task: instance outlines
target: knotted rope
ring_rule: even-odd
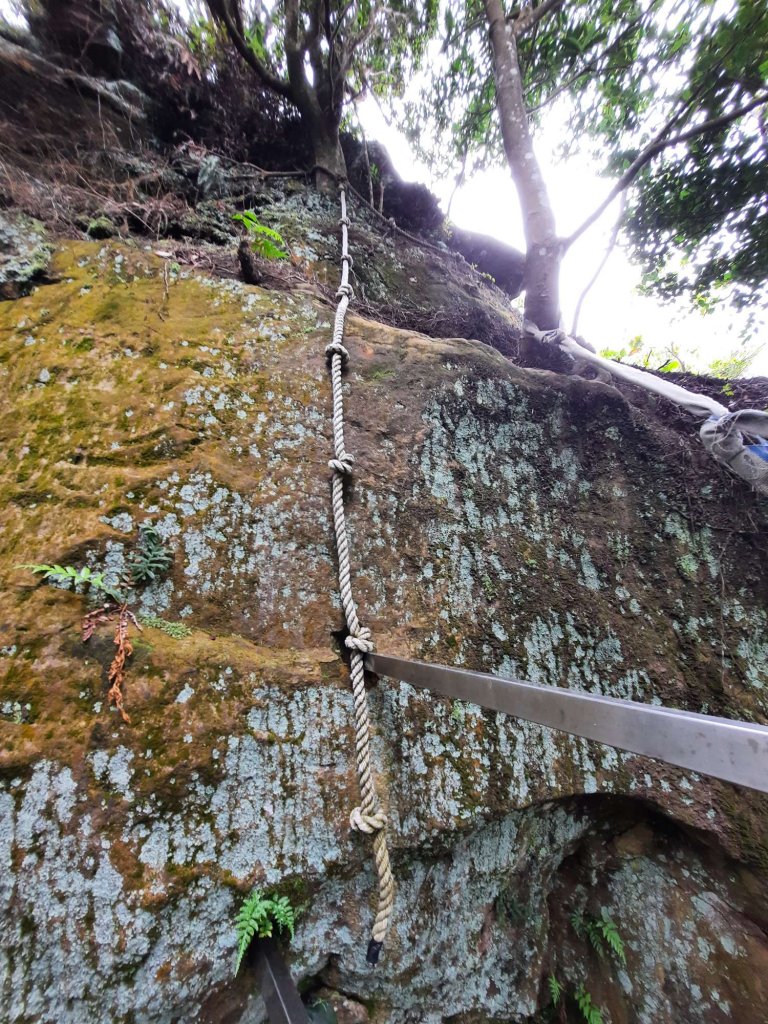
[[[354,702],[357,770],[362,802],[350,813],[350,823],[353,828],[373,836],[373,847],[378,880],[378,906],[366,958],[369,964],[376,964],[388,930],[394,902],[394,883],[391,871],[386,835],[386,816],[379,802],[371,772],[371,729],[364,677],[363,656],[374,649],[369,629],[361,625],[352,595],[349,545],[344,510],[344,478],[352,473],[354,457],[345,450],[342,369],[349,359],[349,353],[343,344],[346,311],[354,293],[348,279],[352,261],[348,251],[348,225],[345,187],[340,185],[342,244],[342,265],[341,282],[336,295],[338,301],[331,343],[325,348],[330,364],[333,400],[333,427],[334,457],[328,462],[332,472],[332,505],[338,558],[340,595],[349,633],[344,643],[350,650],[350,669]]]

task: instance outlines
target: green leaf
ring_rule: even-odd
[[[558,1005],[562,996],[562,986],[554,974],[550,974],[548,978],[548,985],[551,998],[554,1006]]]
[[[294,933],[295,912],[286,896],[265,897],[261,890],[254,889],[244,902],[237,915],[235,925],[238,938],[238,945],[235,969],[237,975],[245,953],[254,937],[263,938],[272,937],[274,925],[288,929],[292,938]]]

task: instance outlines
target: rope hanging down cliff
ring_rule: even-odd
[[[363,657],[374,650],[370,630],[360,624],[352,594],[349,548],[344,509],[344,478],[351,474],[355,458],[345,450],[342,369],[349,359],[349,354],[343,343],[344,327],[347,308],[353,296],[348,276],[352,261],[348,251],[348,225],[345,187],[340,185],[342,245],[342,266],[341,283],[336,295],[338,301],[331,343],[325,348],[330,364],[333,399],[333,425],[334,457],[328,462],[332,472],[332,506],[338,558],[340,594],[349,633],[345,641],[351,652],[350,669],[354,702],[357,770],[362,802],[351,811],[350,822],[354,829],[373,835],[373,847],[378,880],[378,907],[366,958],[369,964],[376,964],[388,930],[394,902],[394,884],[390,866],[386,834],[386,816],[379,802],[371,772],[371,738],[369,712],[364,679]]]

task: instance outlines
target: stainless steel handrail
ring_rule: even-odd
[[[263,939],[256,942],[254,968],[270,1024],[308,1024],[308,1017],[300,996],[278,946],[274,939]]]
[[[382,654],[366,654],[366,668],[379,675],[401,680],[422,688],[569,733],[763,792],[768,792],[768,727],[747,722],[732,720],[557,687],[537,684]]]

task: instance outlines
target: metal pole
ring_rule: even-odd
[[[768,727],[749,723],[640,703],[551,686],[546,686],[376,653],[365,656],[366,667],[372,672],[523,719],[760,791],[768,793]]]
[[[255,972],[270,1024],[307,1024],[308,1020],[305,1008],[278,946],[273,939],[262,939],[256,944],[255,959]]]

